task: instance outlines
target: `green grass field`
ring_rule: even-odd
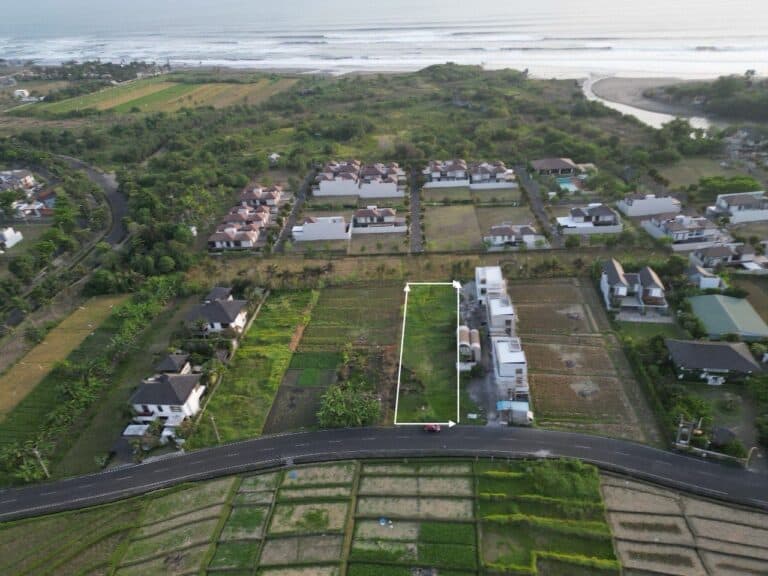
[[[411,285],[408,297],[400,381],[399,402],[396,418],[397,422],[445,422],[456,418],[456,345],[457,315],[456,290],[450,285]]]
[[[689,334],[675,323],[669,323],[625,322],[620,321],[616,323],[620,336],[629,336],[636,340],[652,338],[658,334],[667,338],[673,338],[682,339],[689,338]]]
[[[448,204],[452,202],[463,201],[470,201],[472,197],[469,187],[456,187],[454,188],[423,188],[421,192],[421,198],[424,203],[444,203]]]
[[[424,229],[426,237],[426,250],[431,251],[450,251],[473,250],[482,248],[482,236],[473,205],[456,205],[452,206],[426,206],[424,210],[425,215],[424,224]]]

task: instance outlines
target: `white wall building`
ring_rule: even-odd
[[[715,205],[707,208],[707,216],[727,216],[732,224],[736,224],[768,220],[768,198],[763,191],[754,191],[756,192],[725,194],[718,195]]]
[[[633,195],[628,195],[617,203],[618,210],[629,217],[651,216],[649,215],[679,213],[681,210],[681,204],[679,200],[671,196],[657,196],[653,194],[637,194]]]
[[[556,218],[557,223],[563,235],[617,234],[624,230],[619,216],[615,211],[601,203],[594,203],[584,207],[577,207],[570,210],[569,216]]]
[[[505,293],[502,295],[492,295],[488,297],[487,304],[487,308],[488,328],[491,335],[504,335],[513,336],[516,331],[516,316],[514,307],[508,295]]]
[[[527,360],[519,338],[513,337],[493,337],[491,347],[495,378],[498,391],[503,399],[513,399],[528,391],[527,368]]]
[[[23,236],[21,232],[16,230],[12,227],[9,227],[4,229],[0,229],[0,251],[8,250],[23,240]]]
[[[490,296],[506,296],[507,289],[506,282],[503,277],[502,271],[499,266],[493,266],[489,267],[476,267],[475,274],[475,278],[477,298],[480,303],[485,304]]]
[[[129,402],[136,414],[134,420],[141,423],[149,423],[159,419],[167,426],[174,427],[182,423],[186,418],[195,416],[200,410],[200,399],[205,391],[205,386],[201,385],[202,374],[188,374],[184,375],[168,374],[160,374],[145,380],[131,397]]]
[[[317,241],[340,240],[349,240],[351,233],[351,226],[347,224],[346,219],[342,216],[330,216],[328,217],[307,217],[301,225],[294,226],[292,229],[292,234],[294,241]]]

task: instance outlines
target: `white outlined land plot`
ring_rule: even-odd
[[[459,420],[460,408],[458,328],[461,284],[455,281],[439,283],[409,282],[404,289],[404,308],[395,410],[395,425],[441,424],[451,426]]]

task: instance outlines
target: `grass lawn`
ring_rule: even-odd
[[[659,170],[660,174],[670,182],[669,187],[671,188],[686,187],[692,184],[696,184],[703,177],[719,176],[730,177],[741,175],[747,175],[746,171],[737,168],[720,166],[720,160],[708,158],[686,158],[671,166],[664,167]]]
[[[408,236],[405,232],[400,234],[353,234],[349,244],[348,251],[349,254],[374,254],[397,253],[404,253],[408,251]]]
[[[424,226],[426,237],[426,246],[428,251],[438,251],[469,250],[482,248],[482,234],[475,213],[475,207],[471,205],[457,205],[455,206],[426,206]]]
[[[162,91],[174,85],[173,83],[152,79],[129,82],[120,86],[112,87],[89,94],[51,103],[34,104],[32,108],[25,107],[25,111],[55,114],[62,114],[77,110],[92,108],[100,110],[106,110],[143,97],[153,93]]]
[[[320,197],[309,197],[305,205],[306,213],[310,213],[313,211],[323,211],[348,209],[350,213],[356,209],[358,205],[358,196],[322,196]]]
[[[652,338],[657,335],[661,335],[667,338],[685,339],[691,337],[686,331],[675,323],[670,324],[664,323],[634,322],[626,322],[618,321],[616,324],[621,335],[630,336],[635,340]]]
[[[4,433],[2,424],[10,412],[21,409],[30,411],[30,421],[45,414],[50,402],[56,403],[57,393],[53,382],[38,394],[34,401],[18,406],[25,398],[30,398],[30,394],[49,373],[56,363],[65,359],[89,336],[108,319],[114,308],[129,298],[125,295],[92,298],[47,334],[45,339],[0,377],[0,445],[4,440]]]
[[[456,417],[456,334],[457,324],[456,291],[451,285],[411,285],[408,296],[398,412],[396,418],[398,422],[445,422]]]
[[[532,212],[526,207],[518,207],[501,206],[497,207],[476,207],[476,217],[481,231],[484,235],[488,232],[491,226],[502,224],[504,222],[508,222],[515,225],[529,224],[537,228],[537,222]]]
[[[421,198],[423,203],[449,203],[459,201],[470,201],[472,197],[469,187],[453,187],[449,188],[423,188],[421,191]]]
[[[39,239],[42,234],[51,227],[51,224],[44,224],[14,224],[13,228],[21,233],[23,237],[22,241],[6,251],[0,258],[0,278],[11,274],[8,270],[8,264],[11,258],[30,252],[34,246],[35,242]]]
[[[746,290],[748,293],[747,299],[764,321],[768,322],[768,278],[762,277],[747,277],[735,275],[731,277],[731,281],[734,286]]]
[[[155,319],[149,330],[142,335],[137,348],[122,364],[115,376],[112,385],[103,391],[101,400],[95,403],[89,414],[83,418],[84,422],[81,432],[68,451],[53,467],[53,475],[62,476],[84,474],[98,470],[94,457],[107,454],[113,444],[129,421],[125,416],[128,400],[135,387],[145,378],[152,375],[154,366],[166,350],[173,331],[177,328],[191,308],[198,304],[198,298],[194,296],[176,302]]]
[[[489,203],[493,204],[498,203],[507,203],[520,202],[522,197],[522,193],[518,187],[513,189],[472,190],[471,193],[472,199],[477,203],[485,204]]]
[[[297,345],[302,329],[309,321],[311,311],[318,298],[318,292],[301,291],[272,294],[265,303],[247,334],[241,340],[240,347],[208,405],[208,414],[214,414],[223,443],[260,435],[278,388]],[[210,420],[206,417],[202,419],[189,441],[190,447],[199,447],[217,444]]]

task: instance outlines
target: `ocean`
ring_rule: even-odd
[[[753,69],[768,76],[768,3],[751,0],[593,0],[475,0],[466,3],[453,0],[280,0],[276,2],[235,0],[66,0],[0,0],[0,58],[50,64],[71,60],[100,59],[106,61],[146,60],[178,66],[219,66],[330,73],[408,71],[446,62],[481,65],[489,69],[506,68],[526,69],[537,77],[579,78],[594,75],[709,77]]]

